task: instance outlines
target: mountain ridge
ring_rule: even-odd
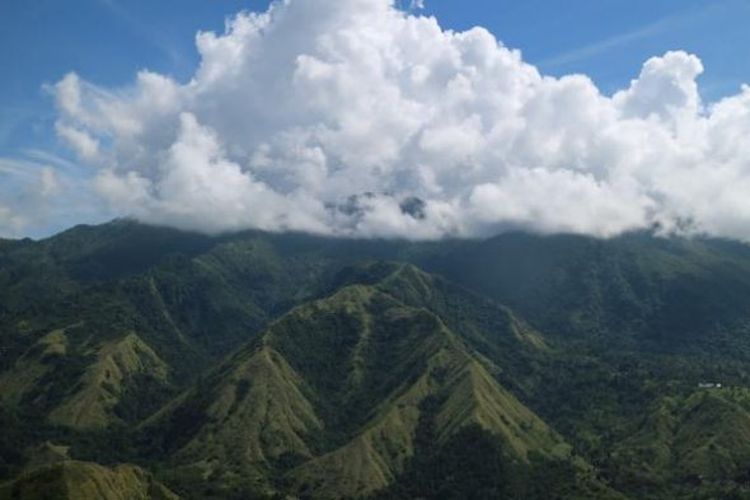
[[[475,424],[499,436],[509,445],[509,453],[525,462],[529,448],[545,456],[566,457],[570,448],[537,417],[494,381],[483,365],[441,321],[427,310],[410,308],[371,286],[349,285],[327,298],[297,307],[272,324],[258,343],[228,360],[238,368],[255,360],[278,356],[274,366],[282,365],[294,380],[317,377],[320,382],[307,383],[318,401],[323,393],[337,406],[352,407],[352,401],[359,401],[357,382],[365,383],[370,377],[361,365],[361,356],[367,342],[382,342],[381,336],[388,334],[379,327],[371,331],[371,325],[393,325],[400,337],[385,340],[399,343],[390,353],[406,353],[404,361],[388,359],[385,372],[393,374],[394,382],[380,382],[387,387],[374,391],[368,387],[367,394],[383,394],[382,403],[359,412],[362,424],[352,427],[353,437],[344,439],[342,445],[315,457],[296,431],[276,431],[292,439],[282,439],[288,446],[278,451],[308,460],[285,474],[298,490],[321,497],[353,497],[371,494],[389,485],[403,470],[413,451],[413,441],[420,416],[419,408],[425,397],[441,395],[445,400],[435,418],[439,441],[444,442],[464,426]],[[340,324],[361,320],[351,325],[353,338],[340,361],[332,354],[324,351],[319,362],[290,348],[290,340],[309,346],[298,338],[304,330],[333,335],[339,340],[346,330],[340,326],[324,330],[316,327],[316,321],[329,321],[331,311]],[[326,424],[321,424],[319,415],[331,412],[330,408],[315,411],[316,405],[303,396],[303,390],[297,386],[280,394],[296,394],[299,412],[282,412],[263,429],[279,428],[287,419],[284,415],[304,416],[312,426],[303,425],[304,433],[322,432]],[[217,439],[199,436],[212,431],[196,430],[198,444],[189,444],[176,454],[185,457],[187,449],[196,450],[192,455],[217,454],[222,457],[227,452],[212,452],[209,444]],[[264,452],[242,451],[242,445],[233,438],[230,448],[247,457],[248,469],[269,463]],[[278,370],[272,369],[270,374],[260,370],[247,380],[246,395],[262,390],[259,384]],[[225,416],[215,420],[219,433],[234,427]],[[402,366],[425,365],[408,376]],[[330,370],[332,366],[346,367],[345,371],[333,371],[333,378],[320,370]],[[218,372],[236,373],[237,368],[219,367]],[[275,442],[271,436],[246,442]],[[293,356],[291,364],[284,360],[284,352]],[[222,408],[235,407],[233,401],[223,403]],[[223,387],[222,382],[211,382],[210,387]],[[236,394],[235,390],[220,390],[221,394]],[[256,404],[264,400],[255,396]],[[295,329],[300,323],[305,330]],[[209,409],[217,405],[208,402]]]
[[[746,366],[750,355],[750,246],[720,240],[663,238],[641,233],[604,240],[568,235],[546,236],[510,233],[488,239],[427,242],[336,239],[300,234],[273,234],[251,231],[214,237],[121,221],[101,226],[79,227],[46,240],[0,244],[0,425],[0,482],[16,479],[46,440],[69,448],[71,459],[111,468],[126,462],[152,471],[158,481],[186,498],[228,498],[255,495],[411,497],[439,498],[461,491],[513,497],[544,498],[545,491],[560,491],[563,498],[597,497],[676,498],[687,495],[683,482],[690,481],[705,498],[750,492],[750,484],[741,473],[750,461],[744,443],[724,438],[747,423],[741,395],[750,385]],[[705,405],[698,385],[707,381],[721,383],[729,392],[708,393]],[[75,409],[80,418],[48,418],[59,407]],[[475,443],[478,455],[465,454],[461,442]],[[715,428],[706,434],[704,420],[715,417]],[[674,432],[677,425],[692,432]]]

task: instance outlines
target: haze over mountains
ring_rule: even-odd
[[[247,498],[291,495],[314,498],[495,497],[548,498],[551,490],[563,498],[693,498],[748,494],[750,399],[747,365],[750,354],[750,248],[726,240],[663,238],[639,232],[608,240],[510,233],[486,240],[407,241],[334,239],[298,234],[243,233],[214,237],[120,220],[100,226],[80,226],[43,241],[5,240],[0,245],[0,403],[2,420],[0,496],[33,495],[43,484],[57,484],[65,498],[85,498],[82,488],[148,498]],[[722,388],[699,388],[701,383],[720,383]]]

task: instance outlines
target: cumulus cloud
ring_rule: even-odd
[[[97,140],[93,138],[86,132],[57,122],[56,131],[59,137],[66,141],[69,146],[77,153],[80,158],[89,161],[95,160],[98,154],[99,144]]]
[[[224,34],[202,32],[195,37],[201,65],[185,84],[154,72],[140,71],[130,88],[104,89],[70,73],[54,87],[59,113],[57,132],[82,159],[97,169],[95,188],[116,210],[147,222],[213,232],[252,228],[307,231],[342,236],[429,238],[488,235],[510,227],[543,232],[570,232],[607,236],[630,230],[652,227],[750,239],[750,96],[750,87],[711,106],[701,101],[696,79],[704,70],[698,57],[677,50],[648,60],[630,86],[608,97],[585,75],[548,78],[482,27],[457,33],[442,29],[436,19],[402,11],[390,0],[287,0],[274,2],[265,13],[242,12],[228,20]]]

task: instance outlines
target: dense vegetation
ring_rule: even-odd
[[[119,221],[101,226],[75,228],[44,241],[3,241],[0,249],[0,492],[35,491],[40,483],[92,485],[170,498],[171,491],[187,498],[309,497],[446,498],[744,498],[750,491],[750,246],[721,240],[666,238],[640,232],[608,240],[509,233],[488,240],[427,242],[336,240],[298,234],[245,233],[213,237]]]

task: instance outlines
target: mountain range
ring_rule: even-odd
[[[642,231],[604,240],[572,235],[545,236],[511,232],[483,240],[411,241],[339,239],[292,233],[247,232],[210,236],[118,220],[100,226],[78,226],[45,240],[0,240],[0,493],[0,498],[612,498],[746,498],[750,491],[750,246],[725,239],[665,237]]]

